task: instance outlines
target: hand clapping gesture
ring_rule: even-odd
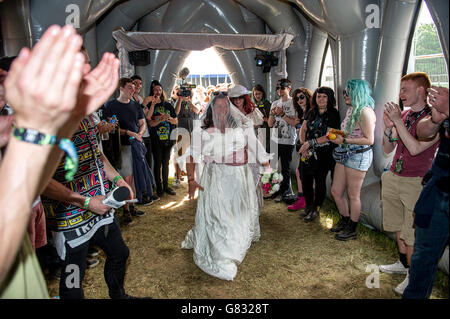
[[[83,55],[80,51],[82,43],[82,39],[71,26],[61,27],[54,25],[47,30],[31,52],[27,47],[21,50],[18,57],[12,64],[11,69],[5,82],[6,98],[15,111],[16,126],[38,130],[43,133],[65,137],[71,137],[82,118],[96,110],[111,96],[117,84],[119,61],[110,53],[105,53],[99,65],[92,71],[85,67]]]
[[[391,128],[399,121],[403,122],[401,118],[401,110],[398,104],[397,104],[393,102],[389,102],[385,104],[385,108],[383,116],[383,118],[386,128]]]
[[[447,118],[449,117],[449,104],[448,100],[449,92],[448,88],[442,87],[438,87],[434,86],[428,89],[428,97],[429,103],[432,108],[432,118],[434,122],[441,123]]]

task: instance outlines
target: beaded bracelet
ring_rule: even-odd
[[[54,135],[45,134],[33,129],[19,128],[15,126],[12,132],[12,136],[21,141],[33,144],[40,145],[57,145],[68,155],[65,160],[66,179],[71,182],[78,168],[78,157],[76,149],[72,141],[68,139],[64,138],[61,139]]]
[[[392,138],[392,129],[390,129],[389,134],[385,134],[387,133],[384,131],[384,135],[387,137],[389,142],[392,143],[399,140],[397,139],[399,138]]]

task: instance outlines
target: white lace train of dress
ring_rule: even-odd
[[[182,248],[194,250],[193,258],[196,265],[206,273],[224,280],[233,280],[237,273],[237,265],[242,262],[252,242],[259,240],[260,233],[258,203],[252,171],[249,165],[234,166],[222,164],[206,163],[203,169],[200,185],[208,185],[204,191],[199,191],[195,225],[188,233],[182,244]]]

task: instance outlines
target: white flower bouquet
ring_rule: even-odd
[[[278,170],[272,170],[270,169],[265,172],[264,172],[262,177],[261,180],[263,190],[265,195],[272,195],[277,192],[280,188],[280,183],[282,182],[283,178],[282,174],[277,171]]]

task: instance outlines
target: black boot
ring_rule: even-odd
[[[124,224],[126,225],[130,225],[133,222],[130,211],[124,209],[123,212],[123,219],[122,219]]]
[[[348,216],[341,216],[341,217],[339,221],[336,226],[330,229],[331,232],[335,232],[337,233],[343,231],[345,227],[350,219],[350,217]]]
[[[357,238],[357,234],[356,230],[358,223],[359,222],[355,222],[350,219],[349,220],[347,224],[342,232],[335,235],[335,237],[337,240],[346,241],[350,239],[355,239]]]
[[[310,210],[314,209],[312,207],[307,205],[304,209],[303,212],[300,212],[299,215],[300,218],[303,219],[309,214]]]
[[[305,216],[303,220],[306,222],[313,222],[319,215],[319,208],[314,207],[310,209],[308,214]]]

